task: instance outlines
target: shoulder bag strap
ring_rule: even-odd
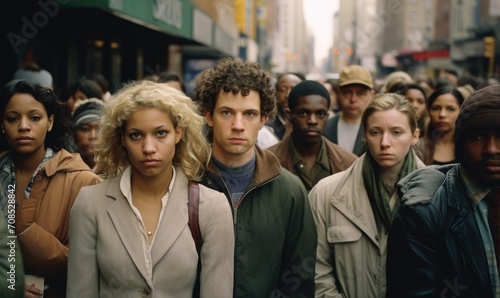
[[[198,254],[200,253],[202,244],[202,238],[199,225],[199,187],[197,182],[190,180],[189,185],[188,205],[189,213],[188,224],[192,235],[195,242]]]

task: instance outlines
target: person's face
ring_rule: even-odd
[[[360,119],[364,111],[374,95],[374,91],[363,85],[359,84],[352,84],[350,85],[342,86],[339,91],[340,107],[345,118],[352,119]]]
[[[67,102],[69,109],[70,107],[72,112],[76,103],[77,102],[81,100],[88,99],[88,96],[84,93],[82,91],[78,90],[73,94],[72,99],[73,100],[71,104],[71,102]]]
[[[239,163],[243,164],[250,160],[254,153],[254,147],[258,136],[258,132],[263,126],[267,119],[267,115],[261,115],[259,94],[255,91],[251,90],[248,96],[243,96],[240,92],[235,95],[231,92],[220,92],[212,115],[208,110],[205,114],[208,125],[213,128],[213,143],[212,148],[214,156],[221,162]]]
[[[172,163],[175,153],[175,145],[180,141],[182,134],[182,129],[179,127],[175,128],[171,119],[165,112],[151,108],[145,108],[132,113],[126,123],[124,131],[122,134],[122,144],[126,149],[131,164],[134,170],[134,175],[139,175],[152,178],[153,177],[167,175],[171,172]]]
[[[301,79],[295,75],[291,74],[287,74],[287,75],[282,76],[277,83],[276,89],[277,89],[278,108],[282,111],[286,111],[288,107],[288,97],[290,92],[292,88],[301,82]]]
[[[500,127],[488,129],[476,129],[465,133],[464,142],[462,164],[472,175],[475,179],[481,183],[485,183],[491,186],[500,186]]]
[[[457,118],[459,113],[460,107],[457,100],[454,95],[450,94],[444,94],[437,97],[430,107],[429,110],[430,121],[433,126],[440,131],[446,132],[451,131],[455,128],[455,122]]]
[[[79,90],[77,91],[76,91],[73,97],[75,101],[75,102],[79,100],[87,99],[89,97],[86,94]]]
[[[365,130],[365,138],[368,149],[381,168],[386,169],[400,167],[410,149],[411,145],[415,145],[418,140],[418,129],[412,132],[409,121],[409,116],[394,109],[384,111],[377,111],[368,117]]]
[[[78,152],[82,155],[87,156],[93,156],[95,148],[94,147],[96,143],[99,129],[99,121],[92,121],[81,126],[76,130],[75,135],[75,140],[77,147]]]
[[[419,117],[420,118],[424,117],[426,110],[426,102],[424,94],[419,90],[417,89],[409,89],[405,94],[406,99],[413,105]]]
[[[75,102],[75,100],[73,96],[70,96],[65,103],[67,107],[67,110],[70,112],[72,112],[74,108]]]
[[[328,119],[328,110],[327,99],[319,95],[307,95],[299,97],[295,110],[290,112],[290,119],[293,129],[293,136],[305,143],[315,143],[319,142]]]
[[[24,93],[17,93],[12,96],[7,105],[1,120],[2,129],[5,130],[6,138],[8,143],[15,152],[21,154],[35,154],[37,153],[44,154],[45,150],[44,144],[47,133],[51,130],[54,120],[54,115],[49,117],[43,105],[30,94]]]

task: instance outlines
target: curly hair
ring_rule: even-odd
[[[202,112],[208,112],[213,113],[220,91],[231,92],[234,94],[241,92],[242,95],[247,96],[251,90],[258,92],[261,103],[261,115],[267,115],[268,119],[272,120],[276,114],[277,110],[277,104],[276,91],[273,85],[273,80],[269,72],[262,70],[258,63],[229,58],[224,58],[212,69],[204,71],[201,76],[197,87],[195,99],[200,102],[201,106]]]
[[[55,151],[62,149],[68,136],[67,132],[71,130],[71,121],[64,105],[57,96],[51,89],[23,80],[13,80],[6,84],[0,94],[0,118],[4,117],[5,110],[9,102],[14,94],[22,93],[29,94],[34,97],[36,101],[40,102],[44,107],[48,117],[54,115],[54,122],[51,130],[46,135],[44,144],[46,148],[49,147]],[[4,151],[12,149],[8,143],[5,134],[0,135],[0,151]]]
[[[122,145],[121,139],[126,122],[133,113],[141,109],[156,109],[164,112],[171,118],[175,128],[182,127],[182,137],[175,147],[175,154],[173,158],[173,165],[181,168],[189,179],[198,180],[203,176],[206,164],[210,154],[210,147],[202,133],[202,129],[206,120],[196,112],[198,108],[192,100],[179,90],[164,84],[144,80],[127,84],[112,97],[106,104],[102,116],[99,134],[99,142],[95,155],[96,161],[109,178],[116,176],[130,163],[126,150]]]

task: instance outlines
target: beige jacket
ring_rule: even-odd
[[[148,274],[138,221],[126,198],[120,189],[121,174],[98,185],[82,189],[71,212],[70,225],[68,277],[68,297],[191,297],[197,273],[198,254],[188,223],[188,179],[180,168],[176,168],[176,178],[165,210],[160,221],[151,250],[152,276]],[[200,184],[199,224],[203,242],[201,253],[201,297],[231,297],[233,292],[234,236],[231,210],[224,194],[210,189]]]
[[[366,155],[362,155],[351,167],[344,171],[322,179],[310,192],[309,197],[312,211],[317,225],[318,239],[315,281],[315,297],[385,297],[386,287],[386,263],[388,230],[381,224],[381,230],[377,230],[376,220],[367,195],[362,177],[362,165]],[[425,167],[423,163],[417,159],[417,167]]]

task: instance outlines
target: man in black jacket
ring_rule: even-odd
[[[456,122],[455,149],[458,164],[417,170],[399,182],[402,205],[399,213],[394,221],[389,235],[387,265],[387,297],[500,297],[500,287],[497,261],[500,261],[500,207],[496,207],[496,201],[500,201],[500,85],[494,85],[475,92],[464,102]]]

